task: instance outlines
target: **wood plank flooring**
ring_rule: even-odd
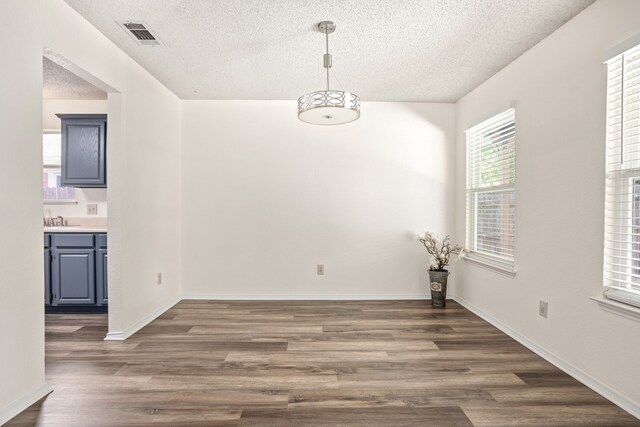
[[[451,300],[446,309],[432,309],[428,301],[318,301],[258,302],[182,301],[125,342],[104,342],[108,322],[105,314],[46,314],[46,376],[54,392],[9,422],[8,426],[139,426],[150,425],[183,426],[338,426],[509,426],[520,425],[585,426],[640,426],[640,422]]]

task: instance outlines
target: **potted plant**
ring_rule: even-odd
[[[456,244],[452,246],[448,234],[440,243],[438,238],[430,231],[418,236],[418,240],[423,244],[427,251],[433,258],[428,271],[432,301],[432,306],[444,308],[446,305],[446,300],[447,280],[449,272],[445,267],[449,264],[451,255],[458,255],[465,249],[461,246]]]

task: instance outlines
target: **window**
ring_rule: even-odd
[[[607,64],[606,172],[605,217],[605,244],[604,277],[605,294],[608,298],[640,307],[640,46],[636,46],[610,59]]]
[[[45,203],[75,203],[75,188],[71,187],[61,187],[61,137],[60,133],[43,133],[43,178],[42,182],[43,188],[43,197]]]
[[[467,258],[489,264],[509,272],[514,272],[515,201],[515,111],[511,109],[467,130],[466,210],[467,220]]]

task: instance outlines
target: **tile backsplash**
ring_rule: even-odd
[[[66,203],[62,204],[54,203],[47,203],[43,204],[43,213],[44,217],[54,217],[58,216],[69,217],[86,217],[90,218],[101,217],[107,217],[107,189],[103,188],[76,188],[75,193],[76,199],[76,203]],[[96,204],[98,208],[97,215],[87,215],[87,204]]]

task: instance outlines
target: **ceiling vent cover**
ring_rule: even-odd
[[[161,45],[161,43],[155,35],[151,31],[145,23],[139,22],[135,22],[128,21],[124,22],[117,22],[138,44],[145,46],[154,46]]]

